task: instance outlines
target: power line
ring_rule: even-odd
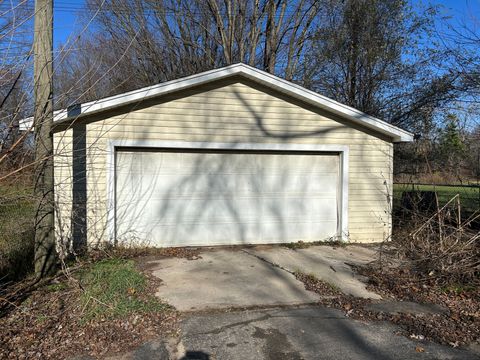
[[[86,5],[77,5],[79,6],[73,5],[55,5],[54,12],[66,12],[87,11],[114,12],[122,14],[131,14],[140,11],[145,14],[175,15],[180,13],[184,13],[181,8],[179,11],[162,9],[163,10],[155,9],[150,7],[146,8],[142,7],[130,7],[126,6],[109,4],[103,6],[98,9],[94,8],[90,8]],[[188,10],[188,13],[194,15],[200,15],[205,13],[201,10]],[[8,10],[11,8],[8,4],[2,3],[4,4],[0,4],[0,10]],[[285,10],[283,14],[288,15],[299,13],[295,10]],[[26,5],[20,9],[30,10],[34,11],[34,7],[31,5]],[[275,14],[275,17],[279,17],[283,15],[280,14]]]

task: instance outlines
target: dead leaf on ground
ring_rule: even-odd
[[[416,352],[422,353],[426,350],[424,348],[420,346],[416,346],[415,351],[416,349]]]

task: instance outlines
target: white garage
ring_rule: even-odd
[[[115,181],[116,240],[120,242],[143,241],[152,246],[195,246],[235,244],[272,243],[337,239],[342,231],[341,222],[342,184],[339,152],[286,151],[257,151],[219,150],[227,145],[217,145],[217,149],[204,150],[179,148],[175,149],[119,147],[116,152]]]
[[[393,177],[393,142],[412,141],[412,134],[366,114],[274,76],[243,64],[237,64],[76,106],[56,113],[54,123],[57,238],[74,246],[114,244],[167,247],[278,243],[301,241],[309,242],[329,239],[362,242],[379,242],[390,238]]]

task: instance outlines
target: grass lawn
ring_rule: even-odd
[[[460,199],[462,206],[462,210],[469,212],[473,212],[480,209],[480,187],[445,186],[440,185],[414,185],[413,190],[422,191],[436,191],[439,199],[440,205],[447,203],[451,198],[458,194],[460,195]],[[400,206],[401,197],[404,191],[412,191],[412,184],[394,184],[394,207]]]
[[[135,264],[133,260],[116,259],[110,259],[97,262],[93,264],[80,274],[79,280],[84,290],[80,297],[83,309],[82,320],[87,321],[97,318],[114,318],[127,316],[136,313],[146,313],[159,312],[168,308],[166,304],[162,303],[156,298],[150,294],[148,290],[146,277],[136,269]]]
[[[32,220],[34,215],[33,188],[24,185],[8,184],[0,184],[0,229],[4,226],[8,227],[10,221],[16,222],[18,227],[19,221],[26,220]]]

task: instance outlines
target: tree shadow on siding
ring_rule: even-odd
[[[279,242],[288,240],[285,220],[288,212],[302,214],[306,211],[304,203],[300,202],[292,209],[282,209],[273,201],[269,204],[255,203],[262,194],[261,185],[268,183],[269,189],[262,190],[280,194],[285,186],[293,177],[287,168],[275,169],[281,171],[273,182],[267,180],[272,178],[271,174],[266,174],[264,169],[254,164],[255,172],[241,179],[235,179],[241,187],[243,182],[250,185],[250,191],[253,195],[252,202],[246,205],[253,213],[253,228],[244,217],[245,208],[240,208],[237,198],[241,195],[236,185],[222,183],[224,173],[232,170],[232,152],[202,150],[200,154],[190,150],[180,150],[185,154],[195,158],[189,172],[180,171],[182,176],[177,176],[175,183],[170,184],[167,188],[163,187],[162,203],[155,210],[158,225],[167,218],[172,226],[164,227],[162,236],[164,240],[186,237],[185,245],[193,242],[187,238],[194,238],[199,223],[206,220],[210,212],[216,212],[215,206],[221,208],[224,214],[228,214],[229,218],[224,220],[234,229],[232,239],[226,239],[230,236],[227,230],[224,240],[209,242],[215,244],[227,244],[235,240],[241,243],[257,242],[248,233],[261,231],[263,226],[262,222],[265,212],[278,224],[275,229]],[[321,136],[327,136],[333,129],[324,126],[310,131],[295,132],[290,125],[295,124],[295,118],[284,124],[284,130],[270,129],[268,114],[276,108],[267,103],[259,109],[252,106],[247,98],[240,92],[234,90],[233,95],[248,113],[250,118],[247,123],[250,127],[249,133],[239,140],[230,141],[232,148],[241,143],[249,143],[260,142],[288,143],[293,140],[316,137],[321,144]],[[181,204],[174,199],[183,196],[200,187],[198,191],[205,195],[194,208],[193,212],[188,206],[188,202]],[[216,132],[194,137],[196,141],[207,142],[215,142],[217,138],[223,138],[228,129],[217,129]],[[251,166],[248,162],[256,159],[246,156],[242,159],[236,157],[234,168],[239,168]],[[300,198],[307,197],[308,181],[296,185]],[[142,217],[141,213],[130,217],[130,222],[126,228],[134,228],[136,220]],[[161,174],[164,169],[158,168],[152,178],[152,186],[155,186],[153,178]],[[190,224],[182,228],[177,225],[185,223],[185,218],[189,218]],[[184,138],[191,138],[192,134],[185,129]],[[117,208],[117,226],[122,217]],[[181,246],[185,244],[175,244],[170,241],[165,241],[171,246]],[[129,211],[127,206],[122,211],[126,216]],[[205,153],[219,155],[209,157]],[[136,195],[138,200],[138,191],[132,191]],[[179,150],[162,149],[175,152]],[[144,137],[148,138],[150,134],[146,133]],[[280,168],[282,161],[277,161]],[[117,192],[123,190],[117,188]],[[117,233],[117,237],[123,235]]]
[[[279,124],[271,121],[272,112],[282,111],[266,100],[261,107],[240,91],[235,90],[231,93],[250,118],[242,124],[250,126],[250,130],[234,137],[235,141],[229,141],[234,148],[237,143],[254,142],[272,142],[277,143],[304,142],[305,138],[310,142],[320,144],[325,143],[328,136],[344,126],[345,121],[311,106],[246,80],[239,81],[281,100],[291,103],[295,106],[302,107],[318,115],[330,117],[337,121],[339,125],[323,126],[321,117],[317,117],[319,123],[317,128],[311,125],[305,130],[295,129],[292,125],[296,126],[298,121],[293,113],[288,121],[284,120]],[[72,218],[74,246],[83,246],[86,242],[86,192],[85,169],[85,140],[81,146],[81,141],[85,128],[81,129],[81,126],[75,126],[74,133],[74,182]],[[189,128],[185,128],[182,137],[188,140],[192,138],[196,141],[209,142],[215,142],[217,138],[223,138],[225,130],[216,128],[206,120],[205,126],[210,130],[204,132],[198,131],[193,134]],[[193,173],[182,178],[169,193],[174,193],[174,188],[185,186],[190,187],[198,181],[198,174]],[[241,213],[226,197],[224,203],[232,217],[233,222],[241,224]],[[282,209],[271,207],[271,212],[278,220],[280,227],[284,226]],[[194,169],[195,171],[211,165],[198,157],[198,162]],[[245,239],[247,230],[242,225],[238,225],[239,239]],[[167,199],[159,213],[165,213],[171,202]],[[204,198],[206,208],[214,200],[211,196]],[[230,111],[229,115],[234,123],[243,123],[236,120],[235,113]],[[212,172],[222,172],[222,166],[215,165]],[[177,218],[181,218],[184,213],[181,209],[176,209]],[[200,221],[204,215],[204,212],[200,212],[195,215]],[[144,139],[151,138],[150,133],[144,132]],[[215,186],[215,181],[210,181],[210,186],[207,190]],[[211,120],[215,123],[215,114],[212,113]],[[359,128],[353,124],[347,124],[352,127]],[[284,234],[286,230],[284,228],[280,231]],[[289,179],[286,175],[283,179]]]

